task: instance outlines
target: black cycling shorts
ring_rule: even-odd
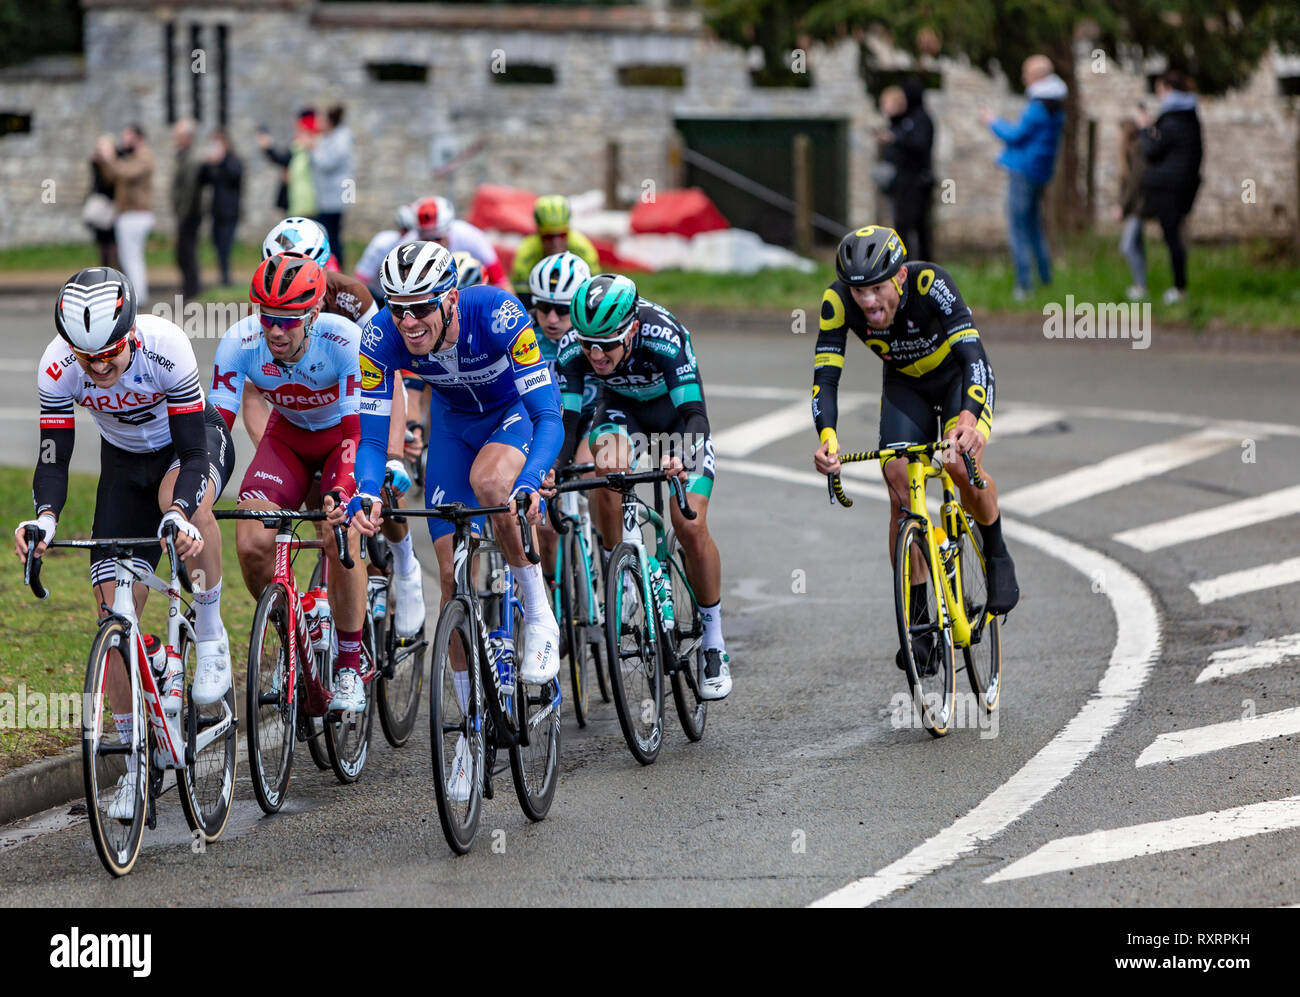
[[[648,450],[656,467],[660,457],[672,452],[681,458],[689,474],[688,492],[710,497],[715,477],[715,461],[711,436],[706,436],[703,447],[693,456],[683,455],[682,446],[692,442],[672,438],[681,421],[675,406],[667,395],[640,402],[603,389],[599,396],[589,436],[594,453],[597,437],[611,433],[617,433],[631,437],[633,461]]]
[[[91,539],[106,537],[146,537],[156,535],[161,517],[158,494],[163,479],[170,470],[180,466],[179,457],[172,446],[144,453],[123,450],[101,439],[101,466]],[[210,487],[214,489],[214,502],[219,498],[234,470],[235,458],[233,441],[224,422],[210,404],[205,411],[205,427],[208,451]],[[94,547],[91,552],[91,585],[114,581],[115,572],[112,559],[106,548]],[[137,572],[153,571],[161,557],[160,545],[150,544],[133,547],[132,556]]]
[[[956,368],[947,377],[919,379],[886,371],[882,383],[880,420],[878,445],[882,448],[903,444],[929,443],[941,438],[942,434],[951,428],[962,410],[963,400],[963,380],[961,368]],[[989,395],[992,396],[992,373],[990,369]]]

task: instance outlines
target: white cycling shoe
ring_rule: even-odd
[[[200,640],[197,644],[197,663],[192,694],[194,702],[199,706],[209,705],[222,699],[232,686],[232,674],[227,632],[223,629],[221,638],[214,640]]]
[[[363,680],[355,669],[341,669],[337,676],[336,688],[329,709],[335,711],[358,713],[364,712],[366,705],[366,699]]]
[[[457,802],[466,802],[470,799],[471,791],[471,766],[472,762],[468,741],[462,733],[457,741],[451,776],[448,782],[447,791],[450,798]]]
[[[732,690],[732,681],[729,664],[729,657],[725,651],[714,649],[707,649],[704,653],[704,666],[700,679],[700,700],[711,701],[725,698]]]
[[[134,819],[137,787],[133,777],[125,774],[118,779],[113,798],[107,809],[108,817],[119,820],[130,821]]]
[[[394,575],[396,604],[395,609],[395,628],[399,637],[411,637],[418,633],[424,625],[426,616],[421,569],[417,561],[412,572],[405,575]]]
[[[523,654],[520,663],[520,677],[525,684],[540,685],[549,682],[557,676],[560,668],[559,641],[559,628],[552,617],[547,622],[526,624]]]

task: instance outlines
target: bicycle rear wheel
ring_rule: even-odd
[[[908,679],[915,707],[926,730],[934,737],[943,736],[950,731],[954,713],[955,683],[951,629],[938,627],[939,609],[938,575],[930,560],[924,525],[914,519],[903,519],[896,539],[894,572],[897,622],[900,644],[905,654]],[[923,583],[917,581],[919,602],[913,606],[911,580],[915,571],[926,576]]]
[[[119,619],[107,618],[101,622],[92,644],[85,677],[82,724],[83,772],[88,820],[97,852],[104,867],[116,878],[130,873],[138,855],[146,816],[146,798],[149,761],[145,744],[148,725],[142,694],[137,693],[132,704],[133,726],[128,744],[122,747],[106,692],[110,674],[131,681],[127,669],[130,634]],[[109,816],[108,810],[114,799],[118,777],[130,767],[122,764],[130,756],[134,761],[134,778],[128,779],[135,801],[133,818],[122,820]]]
[[[179,775],[179,797],[185,817],[192,831],[200,832],[207,842],[215,841],[225,829],[233,800],[237,759],[237,723],[236,702],[233,684],[222,699],[210,705],[198,706],[192,700],[192,682],[196,660],[196,647],[182,628],[180,656],[186,672],[186,710],[182,727],[189,745],[195,745],[194,756]],[[224,724],[224,730],[201,747],[199,743],[215,728]]]
[[[676,711],[684,733],[692,741],[699,741],[703,736],[707,718],[707,702],[698,698],[698,680],[703,671],[702,623],[697,604],[683,570],[681,547],[674,533],[670,529],[666,542],[668,560],[664,568],[670,578],[675,620],[673,631],[665,648],[665,654],[672,654],[680,664],[672,672],[672,688]]]
[[[344,784],[351,784],[359,778],[366,764],[371,734],[374,703],[375,683],[372,678],[366,691],[366,707],[358,713],[329,714],[324,720],[324,741],[331,765],[338,780]],[[363,619],[361,672],[375,674],[374,636],[372,623],[368,615]]]
[[[415,726],[423,685],[425,654],[427,644],[422,648],[423,632],[408,641],[398,639],[393,623],[395,608],[390,578],[390,589],[386,614],[375,628],[374,638],[377,651],[386,666],[391,668],[392,674],[389,678],[382,670],[374,683],[381,726],[385,737],[393,748],[400,748],[407,743]]]
[[[433,641],[429,709],[432,759],[435,793],[440,820],[446,840],[455,853],[464,854],[470,849],[476,835],[482,804],[484,753],[482,687],[477,667],[477,648],[468,611],[462,597],[446,603],[440,614]],[[461,694],[457,694],[453,655],[465,668]],[[458,752],[468,759],[465,779],[456,779]]]
[[[587,601],[585,592],[586,580],[576,535],[571,528],[562,536],[560,545],[561,559],[560,582],[557,593],[560,606],[560,623],[568,652],[575,718],[580,728],[586,726],[590,703],[589,699],[590,655],[585,637],[586,613],[579,607],[584,607]]]
[[[606,628],[610,683],[620,724],[630,751],[641,764],[648,765],[655,761],[662,745],[663,679],[657,644],[652,643],[653,610],[644,604],[638,547],[622,541],[611,554],[606,587]]]
[[[262,592],[255,612],[250,639],[247,680],[246,738],[252,783],[258,803],[266,814],[276,814],[283,804],[292,766],[297,718],[297,699],[288,695],[288,666],[290,642],[294,639],[290,619],[288,593],[280,583],[271,583]]]
[[[591,589],[597,604],[588,608],[588,615],[594,627],[603,625],[603,611],[602,604],[606,592],[603,548],[599,533],[592,532],[593,547],[588,552],[590,558],[591,576]],[[603,703],[609,703],[613,700],[603,661],[605,640],[590,642],[593,659],[593,670],[596,675],[601,696]]]
[[[1001,651],[1000,618],[986,612],[987,596],[987,575],[981,540],[977,531],[973,530],[967,517],[961,514],[957,533],[958,559],[964,609],[972,628],[971,643],[962,650],[969,681],[984,711],[989,714],[998,706],[1001,690]]]

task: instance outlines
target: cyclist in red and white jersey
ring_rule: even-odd
[[[244,380],[253,381],[274,408],[240,489],[240,509],[300,508],[318,469],[321,473],[322,508],[331,515],[331,525],[344,522],[343,508],[355,490],[354,466],[360,430],[359,411],[361,384],[359,361],[361,329],[346,317],[321,313],[327,280],[319,265],[301,254],[275,254],[261,263],[250,284],[250,299],[260,311],[231,326],[217,347],[211,399],[227,425],[234,425]],[[360,563],[357,536],[352,530],[347,541],[355,566],[345,571],[332,544],[327,544],[330,597],[338,632],[338,681],[331,709],[358,713],[365,708],[365,695],[359,672],[366,589],[365,567]],[[256,521],[237,522],[237,549],[246,586],[255,597],[272,578],[275,536]]]
[[[137,313],[137,299],[130,281],[116,269],[97,267],[80,271],[63,286],[56,305],[56,336],[43,353],[38,374],[40,406],[40,457],[32,480],[36,519],[18,525],[14,545],[20,560],[27,560],[26,527],[36,525],[43,535],[34,552],[39,557],[56,534],[57,520],[67,500],[68,470],[75,439],[75,412],[79,406],[88,410],[101,436],[101,465],[91,537],[98,538],[161,535],[165,525],[174,524],[180,531],[175,545],[193,581],[198,661],[191,694],[197,704],[206,705],[220,700],[231,687],[231,668],[227,636],[221,620],[221,537],[211,509],[234,469],[234,448],[226,425],[204,398],[192,347],[183,330],[160,316]],[[124,668],[110,670],[106,690],[119,733],[128,744],[131,736],[130,679]],[[92,548],[91,577],[94,598],[101,618],[114,601],[114,562],[103,548]],[[134,812],[133,782],[123,779],[109,815],[129,820]],[[153,571],[162,555],[158,544],[136,547],[131,554],[139,572]],[[136,583],[133,594],[137,611],[142,612],[148,588]]]
[[[453,253],[466,252],[482,263],[483,283],[512,292],[511,284],[495,250],[483,231],[467,221],[457,218],[451,201],[443,196],[422,198],[414,205],[417,218],[417,239],[441,244]]]

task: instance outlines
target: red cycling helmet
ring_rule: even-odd
[[[326,276],[320,265],[301,253],[281,253],[269,257],[260,264],[252,278],[249,295],[250,301],[265,309],[284,312],[309,312],[322,301],[326,292]]]
[[[442,238],[448,235],[455,215],[453,206],[447,198],[439,196],[421,198],[415,205],[417,228],[421,233],[433,233],[435,238]]]

